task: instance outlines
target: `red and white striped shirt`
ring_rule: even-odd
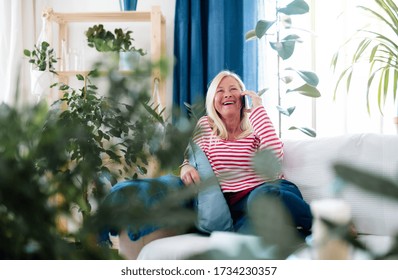
[[[221,139],[213,134],[207,116],[200,118],[197,124],[197,130],[193,137],[193,141],[204,151],[220,184],[221,188],[224,193],[238,192],[251,189],[267,181],[277,179],[277,178],[264,178],[256,175],[252,167],[252,158],[257,151],[263,149],[271,149],[279,160],[282,160],[283,154],[283,144],[277,135],[271,121],[268,116],[264,107],[260,106],[254,109],[249,116],[249,120],[253,128],[253,132],[245,138],[234,140],[227,140]],[[277,177],[281,178],[282,174]]]

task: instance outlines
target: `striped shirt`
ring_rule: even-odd
[[[271,149],[279,160],[282,160],[283,154],[283,146],[282,142],[277,135],[271,121],[268,116],[264,107],[260,106],[255,108],[249,116],[249,120],[253,128],[253,132],[245,138],[234,140],[227,140],[221,139],[213,134],[207,116],[200,118],[197,124],[196,132],[193,137],[193,141],[204,151],[220,184],[221,188],[224,193],[240,192],[246,190],[252,189],[267,181],[283,177],[280,175],[276,178],[266,178],[257,176],[252,167],[252,158],[258,150],[265,149]]]

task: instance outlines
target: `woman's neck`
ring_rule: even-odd
[[[226,129],[228,133],[228,140],[233,140],[237,138],[237,136],[241,134],[242,133],[241,122],[240,117],[235,117],[233,118],[223,119],[223,121],[226,127]]]

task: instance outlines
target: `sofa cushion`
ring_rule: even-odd
[[[315,199],[335,197],[341,197],[351,205],[353,220],[359,233],[386,236],[394,235],[398,230],[398,220],[396,216],[398,209],[398,203],[380,195],[368,192],[349,184],[343,184],[336,176],[333,169],[333,164],[337,162],[347,163],[364,170],[382,175],[397,181],[398,167],[398,136],[394,135],[368,134],[352,134],[341,136],[300,140],[284,140],[284,151],[283,172],[286,178],[296,184],[300,189],[305,199],[309,203]],[[338,191],[342,186],[346,186],[340,192]]]
[[[167,237],[152,241],[144,246],[140,252],[137,258],[139,260],[175,260],[188,259],[194,255],[199,254],[206,252],[210,248],[209,237],[201,235],[194,233],[189,233],[175,236]]]
[[[193,143],[188,146],[188,152],[190,164],[197,169],[201,179],[201,181],[205,181],[212,182],[204,189],[199,192],[195,204],[198,216],[196,225],[199,230],[206,233],[210,233],[214,231],[233,231],[233,223],[228,205],[209,162],[204,152],[195,144]]]
[[[222,232],[214,231],[208,236],[192,233],[163,238],[150,242],[144,246],[138,256],[137,260],[172,260],[196,258],[202,259],[203,257],[211,259],[237,259],[241,258],[266,259],[272,259],[274,256],[274,246],[268,246],[263,243],[260,237],[229,232]],[[204,257],[202,254],[206,254]]]

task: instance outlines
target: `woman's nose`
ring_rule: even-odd
[[[232,96],[233,95],[229,92],[227,90],[224,94],[224,98],[228,98]]]

